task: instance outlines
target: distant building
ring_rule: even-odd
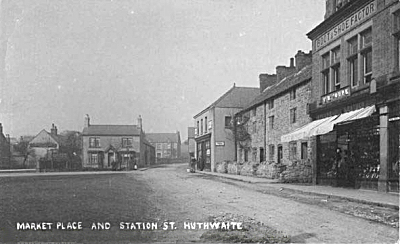
[[[43,158],[53,153],[58,152],[60,148],[62,143],[62,139],[61,138],[58,134],[58,129],[53,123],[50,132],[48,132],[44,129],[41,131],[34,137],[30,140],[28,146],[29,150],[33,151],[36,158],[37,159]]]
[[[10,164],[10,144],[8,138],[5,137],[3,133],[3,127],[1,123],[0,124],[0,167],[9,166]]]
[[[142,128],[142,119],[139,115],[136,125],[96,125],[90,124],[90,119],[87,115],[82,135],[83,145],[82,153],[83,155],[83,167],[100,168],[113,168],[114,163],[115,167],[127,169],[133,169],[134,164],[140,167],[153,164],[155,163],[155,148],[146,138],[146,136]]]
[[[196,149],[195,156],[199,163],[200,170],[215,171],[216,162],[221,162],[225,160],[235,160],[235,146],[233,134],[233,127],[232,120],[233,116],[256,97],[260,93],[259,88],[243,87],[236,87],[235,85],[213,103],[194,116],[195,124],[195,133]]]
[[[196,146],[195,135],[195,127],[188,127],[188,150],[190,158],[195,157]]]
[[[147,132],[146,137],[151,144],[155,147],[156,151],[156,158],[159,159],[167,158],[172,159],[180,158],[181,156],[181,143],[180,134],[178,131],[175,133],[148,133]]]

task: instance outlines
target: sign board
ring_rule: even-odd
[[[336,39],[345,33],[365,20],[370,18],[373,14],[377,12],[377,5],[375,0],[360,9],[346,19],[345,19],[334,27],[317,38],[314,43],[316,51],[325,46],[332,41]]]
[[[350,88],[348,87],[341,89],[337,91],[330,93],[326,95],[322,96],[322,104],[324,104],[329,103],[333,101],[338,100],[345,97],[350,96]]]
[[[223,141],[218,141],[220,142],[216,142],[215,145],[218,146],[225,146],[225,142]]]

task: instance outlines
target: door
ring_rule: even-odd
[[[283,150],[282,145],[278,145],[278,156],[277,154],[278,158],[277,156],[278,164],[280,164],[282,163],[283,154]]]

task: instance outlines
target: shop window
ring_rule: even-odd
[[[232,119],[232,117],[230,116],[225,116],[225,127],[231,127]]]
[[[98,137],[90,137],[89,140],[89,147],[92,148],[99,148],[100,146],[100,138]]]
[[[289,159],[292,160],[296,160],[297,158],[297,143],[295,142],[290,142],[289,145]]]
[[[274,116],[269,116],[269,129],[274,129]]]
[[[308,156],[308,149],[307,151],[308,147],[307,142],[302,142],[301,145],[301,159],[306,159],[308,158],[307,154]]]
[[[272,143],[270,146],[269,144],[269,160],[274,160],[275,147]]]
[[[297,108],[294,108],[290,109],[290,123],[296,123],[296,112]]]

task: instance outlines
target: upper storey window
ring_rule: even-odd
[[[322,76],[321,80],[322,84],[322,91],[324,95],[334,91],[340,89],[340,65],[341,51],[340,46],[337,46],[330,51],[322,55],[322,70],[321,72]]]
[[[372,29],[370,28],[348,40],[348,50],[349,50],[347,59],[348,61],[348,71],[350,83],[353,87],[360,85],[369,83],[372,79]]]

